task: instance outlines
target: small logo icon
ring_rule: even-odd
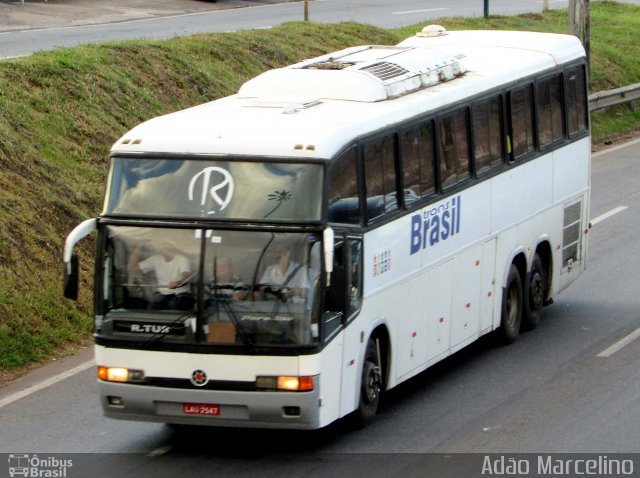
[[[27,454],[10,454],[8,458],[9,466],[9,473],[10,477],[19,476],[29,476],[30,456]]]
[[[201,387],[207,384],[208,383],[208,379],[207,374],[203,371],[199,369],[193,372],[191,376],[191,380],[192,384],[196,386]]]
[[[193,201],[195,197],[194,193],[201,178],[202,184],[199,200],[202,208],[206,207],[208,196],[212,199],[216,208],[208,211],[207,214],[214,214],[225,209],[231,201],[234,191],[234,182],[230,173],[226,170],[219,167],[207,167],[192,177],[189,185],[189,189],[188,193],[189,201]]]

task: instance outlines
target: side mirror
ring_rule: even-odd
[[[74,300],[77,300],[78,296],[78,291],[79,271],[77,254],[73,253],[69,262],[65,262],[64,267],[64,297]]]
[[[330,284],[330,280],[331,274],[333,270],[334,252],[334,231],[331,227],[327,227],[323,232],[324,260],[325,264],[326,276],[326,282],[328,286]]]
[[[79,271],[77,254],[73,252],[74,246],[83,238],[95,230],[97,226],[97,219],[93,218],[84,221],[73,229],[73,230],[67,237],[65,242],[63,258],[64,264],[64,297],[77,301],[78,293]]]

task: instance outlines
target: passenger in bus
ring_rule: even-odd
[[[244,300],[248,294],[248,287],[233,271],[232,261],[228,258],[224,257],[215,258],[214,267],[214,273],[212,278],[207,285],[214,299],[238,300]]]
[[[177,252],[173,244],[166,240],[160,242],[157,246],[158,253],[150,256],[144,260],[140,260],[141,250],[139,246],[135,248],[130,257],[128,265],[128,271],[141,271],[146,274],[151,271],[155,272],[157,286],[155,294],[151,300],[151,309],[167,309],[188,310],[193,308],[195,300],[190,291],[189,280],[192,276],[187,258]]]
[[[278,295],[284,300],[290,299],[295,303],[303,303],[307,295],[309,285],[307,275],[304,267],[291,259],[292,255],[291,248],[283,244],[279,244],[274,251],[277,258],[277,262],[267,267],[262,276],[260,284],[271,286],[272,291],[277,291]]]

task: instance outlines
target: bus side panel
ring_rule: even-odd
[[[553,153],[553,196],[555,202],[565,201],[584,191],[589,187],[590,167],[590,142],[588,137],[584,139],[568,145]]]
[[[396,376],[400,379],[408,373],[420,368],[425,368],[428,361],[446,352],[450,344],[450,336],[451,288],[453,284],[453,261],[450,261],[428,272],[424,272],[411,280],[401,285],[406,299],[396,305],[404,304],[403,314],[397,326],[398,334],[398,344],[396,350]]]
[[[493,230],[498,232],[527,218],[551,206],[553,197],[553,166],[552,155],[549,154],[533,161],[520,165],[492,179],[493,186],[492,190],[493,196],[492,206]]]
[[[567,248],[576,238],[571,232],[573,220],[571,209],[574,204],[579,203],[581,208],[579,223],[574,226],[579,227],[580,234],[577,255],[570,265],[566,264],[562,253],[559,254],[558,268],[561,272],[555,292],[559,292],[568,286],[586,267],[587,237],[585,233],[589,219],[589,196],[588,189],[590,185],[590,139],[586,138],[554,152],[554,200],[558,201],[564,201],[564,214],[562,226],[566,233],[562,243],[563,249]]]
[[[494,303],[496,296],[496,247],[497,241],[495,238],[482,245],[482,271],[480,307],[480,333],[481,335],[490,331],[493,329],[493,325],[494,311],[499,309]]]
[[[472,249],[462,253],[456,257],[454,272],[455,281],[452,291],[453,298],[451,336],[451,343],[452,349],[456,347],[478,337],[480,326],[480,290],[482,275],[481,270],[482,246],[478,246]]]
[[[322,351],[319,355],[300,356],[300,375],[315,375],[320,367],[320,383],[319,426],[323,427],[339,418],[340,416],[340,405],[342,373],[344,332],[342,332],[329,343]]]

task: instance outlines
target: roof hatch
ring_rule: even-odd
[[[244,84],[238,93],[240,97],[308,97],[369,102],[391,99],[450,80],[462,75],[465,71],[455,58],[436,50],[422,47],[376,46],[363,46],[350,48],[279,69],[268,71]]]

